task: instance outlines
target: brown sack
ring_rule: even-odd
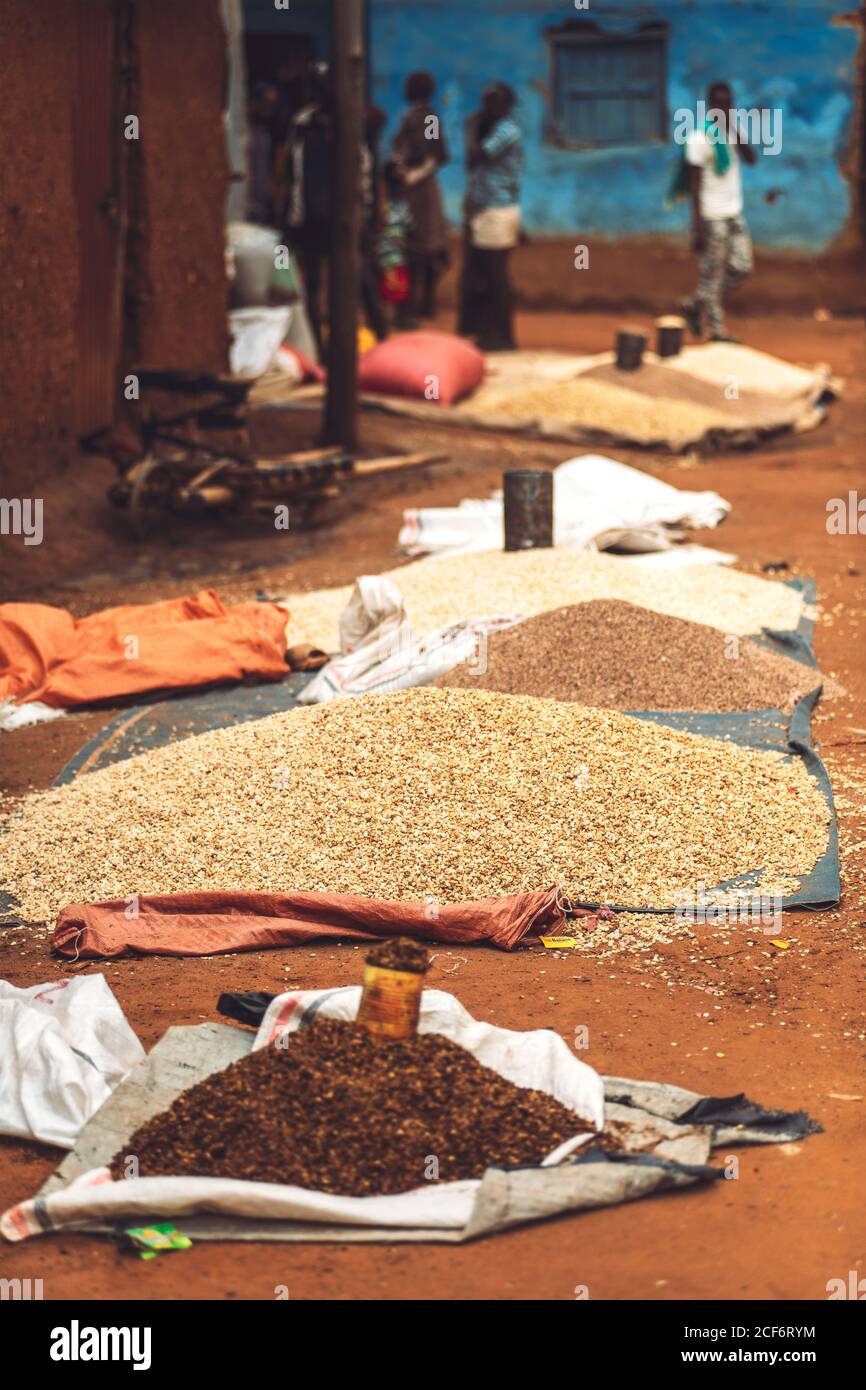
[[[192,956],[300,945],[327,938],[365,940],[398,935],[452,944],[485,943],[511,951],[525,935],[562,930],[565,919],[557,886],[543,890],[456,904],[373,900],[356,895],[303,892],[283,894],[244,892],[204,892],[158,895],[66,907],[60,912],[52,939],[52,951],[66,958],[77,960],[140,954]]]

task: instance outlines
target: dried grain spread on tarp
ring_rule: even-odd
[[[660,907],[742,874],[759,870],[763,892],[788,891],[794,875],[809,872],[827,846],[830,809],[800,762],[651,724],[616,712],[497,692],[421,688],[296,710],[188,739],[80,777],[75,782],[26,799],[3,839],[7,883],[33,921],[51,919],[65,904],[201,889],[348,892],[383,898],[455,903],[559,885],[577,901]]]
[[[796,629],[804,607],[800,595],[787,585],[725,567],[694,565],[682,570],[651,572],[628,557],[562,549],[511,552],[486,551],[458,556],[433,555],[386,573],[404,597],[413,632],[427,633],[469,617],[500,614],[530,616],[569,604],[602,598],[623,600],[691,621],[705,623],[731,634],[757,634],[765,627],[783,630]],[[336,651],[340,615],[352,593],[352,585],[289,596],[286,601],[291,613],[287,630],[290,642],[306,640]]]
[[[759,647],[756,643],[726,635],[707,625],[687,621],[618,600],[595,600],[539,614],[507,630],[486,635],[480,653],[431,682],[437,686],[483,689],[573,701],[589,706],[635,710],[699,710],[714,711],[783,708],[822,682],[820,673],[790,658]]]
[[[545,1092],[519,1087],[478,1062],[468,1050],[441,1036],[429,1033],[401,1041],[373,1037],[353,1024],[321,1018],[305,1028],[255,1052],[183,1092],[170,1107],[141,1126],[111,1163],[112,1177],[122,1180],[130,1154],[137,1159],[137,1177],[210,1176],[299,1186],[337,1194],[361,1196],[408,1191],[430,1182],[480,1178],[489,1166],[537,1165],[564,1141],[594,1128]]]

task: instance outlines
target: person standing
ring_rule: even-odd
[[[698,287],[694,296],[682,302],[681,308],[691,332],[698,337],[705,327],[712,341],[735,342],[725,327],[724,298],[751,272],[753,263],[752,244],[744,217],[740,163],[755,164],[757,155],[737,127],[732,90],[726,82],[714,82],[708,90],[708,115],[703,129],[691,131],[686,138],[684,157],[688,175],[688,188],[692,209],[692,247],[698,255]]]
[[[278,108],[279,97],[276,87],[269,83],[257,83],[252,92],[248,110],[248,149],[249,171],[246,216],[248,221],[268,226],[273,222],[274,214],[273,144],[272,133],[273,122]]]
[[[395,159],[386,162],[383,173],[385,195],[377,251],[380,274],[379,292],[382,302],[395,305],[398,323],[401,309],[409,298],[411,287],[409,263],[409,246],[412,230],[412,218],[406,194],[403,170]]]
[[[308,99],[290,122],[283,159],[286,180],[285,223],[287,237],[297,256],[305,291],[310,322],[319,350],[322,345],[322,288],[330,245],[332,215],[332,174],[334,131],[333,100],[327,72],[317,65],[309,74]]]
[[[407,78],[404,91],[409,108],[402,118],[393,143],[393,153],[401,168],[406,198],[411,216],[411,230],[408,250],[410,287],[409,295],[401,314],[402,325],[408,327],[418,318],[435,317],[437,284],[448,263],[448,231],[443,209],[437,171],[448,162],[448,152],[439,117],[432,107],[436,81],[428,72],[416,71]]]
[[[360,252],[361,274],[361,294],[368,327],[378,340],[383,340],[388,335],[388,321],[380,295],[379,278],[378,241],[382,226],[382,178],[380,166],[379,143],[386,119],[384,110],[371,103],[366,110],[364,137],[361,147],[361,197],[362,219]]]
[[[483,351],[502,351],[515,349],[513,326],[513,294],[509,276],[510,253],[520,238],[519,183],[523,160],[522,133],[512,115],[517,96],[505,82],[495,82],[483,92],[480,110],[469,119],[466,132],[468,181],[465,204],[464,261],[460,289],[459,333],[474,339]]]

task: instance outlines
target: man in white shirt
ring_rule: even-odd
[[[732,91],[727,83],[716,82],[709,88],[707,121],[704,129],[694,130],[687,137],[685,149],[692,214],[692,245],[698,256],[698,288],[694,296],[681,305],[692,334],[699,336],[704,326],[713,341],[735,341],[726,331],[723,304],[725,294],[734,288],[752,269],[752,244],[743,215],[740,160],[750,165],[756,163],[756,154],[737,127]]]

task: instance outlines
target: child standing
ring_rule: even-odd
[[[412,220],[400,166],[394,159],[386,161],[383,172],[384,202],[381,228],[378,241],[378,257],[380,272],[379,291],[382,301],[396,306],[398,326],[413,327],[407,312],[410,290],[408,250]]]

